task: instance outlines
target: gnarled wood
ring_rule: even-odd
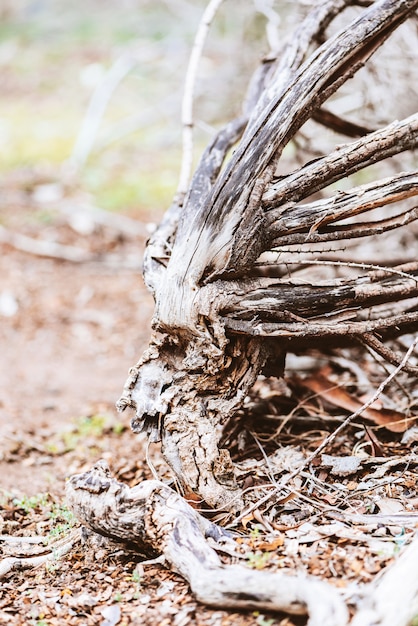
[[[308,614],[310,626],[345,626],[348,614],[344,603],[335,589],[327,584],[306,576],[287,573],[270,573],[251,570],[242,566],[224,566],[215,551],[207,542],[208,536],[218,541],[223,535],[223,531],[193,510],[183,498],[159,481],[145,481],[131,489],[112,478],[105,462],[101,461],[87,473],[73,476],[67,483],[67,498],[68,504],[80,521],[96,532],[135,548],[141,553],[153,557],[161,553],[171,568],[183,576],[189,583],[194,594],[199,601],[214,607],[282,611],[293,614]]]
[[[313,626],[345,626],[349,621],[346,600],[354,612],[352,626],[407,626],[416,613],[418,598],[418,582],[417,569],[418,539],[417,534],[394,562],[376,581],[342,593],[329,584],[302,574],[263,572],[236,565],[224,565],[206,539],[231,541],[222,529],[197,513],[183,498],[159,481],[145,481],[133,488],[114,480],[105,461],[100,461],[88,472],[71,477],[67,484],[67,500],[69,506],[80,521],[94,531],[139,552],[145,557],[163,556],[167,565],[186,579],[197,599],[204,604],[222,608],[278,611],[309,616],[308,625]],[[375,523],[382,515],[362,515],[361,524]]]
[[[416,221],[417,209],[401,203],[417,194],[417,172],[412,170],[320,199],[309,197],[348,175],[417,146],[417,114],[370,133],[361,125],[346,126],[350,135],[361,127],[365,135],[293,171],[276,176],[283,151],[308,119],[327,120],[325,102],[372,57],[375,52],[418,7],[418,0],[380,0],[361,10],[330,37],[327,30],[336,16],[343,20],[346,8],[355,3],[348,0],[319,1],[282,49],[273,51],[253,76],[242,115],[225,126],[215,137],[198,166],[184,201],[177,198],[147,248],[144,277],[156,300],[151,346],[131,372],[118,408],[134,407],[133,430],[148,432],[154,440],[162,439],[163,453],[186,493],[191,492],[213,507],[238,509],[242,506],[228,451],[218,449],[222,426],[241,405],[248,391],[262,370],[281,376],[289,341],[318,337],[358,337],[417,329],[417,265],[402,266],[378,273],[385,263],[363,267],[349,259],[350,277],[336,273],[332,279],[313,281],[298,278],[299,260],[291,255],[297,245],[362,238],[402,228]],[[353,221],[353,217],[393,203],[392,212],[364,222]],[[225,165],[227,153],[237,143],[234,153]],[[272,250],[278,258],[272,261]]]

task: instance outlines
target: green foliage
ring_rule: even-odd
[[[249,567],[259,570],[264,569],[271,559],[272,555],[268,552],[257,551],[255,552],[250,552],[246,554],[247,563]]]
[[[141,576],[138,570],[136,569],[135,569],[132,574],[132,581],[139,584],[141,581]]]
[[[94,415],[92,416],[82,416],[75,421],[73,429],[62,433],[62,438],[66,451],[70,451],[76,449],[80,442],[89,438],[98,438],[102,437],[105,431],[107,419],[104,415]]]
[[[118,436],[122,434],[126,427],[124,423],[116,420],[107,415],[100,414],[96,414],[91,416],[81,416],[74,420],[71,428],[57,433],[57,437],[48,441],[45,445],[46,450],[51,454],[63,454],[81,448],[88,448],[91,452],[94,448],[96,452],[101,450],[105,444],[104,437],[111,434]]]
[[[49,539],[53,540],[59,537],[66,535],[71,529],[76,522],[76,520],[72,512],[67,508],[65,504],[59,503],[60,504],[54,503],[49,514],[49,517],[51,521],[51,528],[49,534]]]
[[[68,533],[77,521],[73,514],[63,502],[55,502],[50,494],[46,493],[41,493],[33,496],[24,495],[19,497],[8,498],[4,497],[4,506],[11,499],[13,506],[21,510],[27,515],[42,512],[50,521],[50,529],[45,541],[52,541]]]
[[[34,510],[36,510],[44,507],[48,504],[49,494],[47,493],[42,493],[33,496],[29,496],[25,495],[20,498],[13,498],[13,505],[18,508],[23,510],[27,514]]]

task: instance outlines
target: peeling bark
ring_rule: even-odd
[[[154,442],[161,439],[164,455],[184,491],[214,507],[237,510],[243,507],[228,450],[218,448],[222,425],[241,407],[245,396],[263,369],[276,376],[282,375],[285,355],[294,341],[328,337],[381,340],[385,335],[418,328],[418,284],[416,263],[385,269],[381,265],[358,267],[350,278],[336,273],[334,280],[316,281],[299,280],[295,246],[362,238],[402,228],[417,221],[417,209],[403,204],[417,194],[417,171],[410,171],[318,199],[309,197],[348,175],[418,146],[418,119],[416,114],[371,132],[360,125],[348,124],[325,109],[325,102],[368,61],[397,28],[417,10],[418,0],[379,0],[360,10],[355,18],[332,36],[326,32],[334,18],[354,3],[349,0],[329,0],[316,5],[281,50],[272,51],[253,75],[241,116],[224,126],[205,151],[184,200],[177,198],[146,249],[144,280],[155,296],[154,330],[149,349],[131,372],[118,408],[132,407],[137,412],[131,424],[135,432],[146,431]],[[283,151],[309,118],[339,125],[338,131],[365,135],[294,171],[275,177]],[[360,222],[354,218],[390,204],[391,214]],[[225,165],[226,156],[234,145],[236,150]]]

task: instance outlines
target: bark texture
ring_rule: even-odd
[[[349,613],[346,603],[356,612],[351,626],[407,626],[415,616],[418,605],[418,582],[417,571],[418,539],[417,535],[388,569],[373,582],[353,591],[339,590],[328,583],[303,574],[262,572],[237,565],[223,565],[214,548],[208,542],[209,538],[220,544],[224,541],[232,542],[223,530],[200,515],[178,494],[159,481],[144,481],[133,488],[114,480],[105,461],[100,461],[88,472],[74,476],[67,482],[67,502],[80,521],[94,531],[152,558],[163,554],[167,565],[186,579],[198,600],[211,606],[224,608],[278,611],[309,616],[308,626],[346,626],[349,622]],[[365,515],[363,521],[367,526],[368,518],[374,519],[375,515]]]
[[[169,567],[183,576],[189,583],[193,592],[198,600],[213,607],[283,611],[293,614],[308,614],[310,626],[344,626],[347,622],[347,610],[337,591],[327,584],[305,576],[288,573],[270,573],[251,570],[244,567],[223,565],[215,550],[207,542],[208,536],[217,541],[226,538],[224,531],[200,515],[179,495],[159,481],[144,481],[132,489],[112,478],[105,462],[101,461],[88,473],[72,476],[67,485],[67,502],[77,517],[94,531],[134,548],[143,554],[152,557],[163,554]]]
[[[260,372],[281,376],[286,352],[297,342],[327,337],[359,339],[377,347],[385,336],[418,328],[418,265],[413,252],[399,263],[367,263],[362,258],[344,257],[341,262],[354,270],[348,278],[344,271],[314,282],[302,272],[308,264],[300,259],[300,249],[340,241],[349,242],[407,227],[418,219],[418,210],[409,203],[418,193],[418,172],[406,171],[321,196],[320,192],[349,175],[355,175],[371,165],[418,147],[418,114],[373,130],[341,118],[323,106],[372,56],[417,9],[418,0],[380,0],[358,9],[354,18],[345,18],[345,10],[356,3],[349,0],[329,0],[317,3],[281,50],[273,50],[253,75],[241,115],[219,131],[203,155],[185,198],[176,198],[147,247],[143,276],[155,299],[154,332],[147,351],[131,371],[118,407],[136,410],[132,425],[134,432],[147,431],[152,441],[162,440],[163,452],[186,494],[191,493],[213,507],[240,510],[242,503],[228,450],[219,448],[222,425],[236,412]],[[283,152],[309,118],[351,136],[361,136],[290,171],[280,171]],[[364,222],[357,218],[379,208],[387,212]],[[328,32],[336,16],[345,25],[329,36]],[[226,156],[234,145],[236,150],[225,165]],[[334,257],[330,264],[335,268],[339,262]]]

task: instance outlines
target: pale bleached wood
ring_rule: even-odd
[[[276,210],[272,210],[269,214],[271,222],[266,229],[274,238],[301,231],[306,233],[306,243],[309,243],[310,232],[315,232],[331,223],[351,217],[418,195],[418,171],[401,173],[395,176],[363,185],[344,191],[340,191],[328,198],[314,202],[300,205],[287,204]]]
[[[395,121],[389,125],[355,141],[348,144],[340,145],[329,154],[308,163],[299,169],[278,180],[273,181],[263,194],[263,205],[268,209],[279,206],[285,202],[298,202],[319,190],[370,165],[383,160],[407,150],[415,148],[418,144],[418,113],[400,121]]]
[[[240,407],[260,371],[281,375],[288,338],[334,337],[353,336],[394,328],[408,329],[417,324],[418,315],[412,304],[417,292],[415,278],[374,281],[346,281],[335,287],[310,285],[293,290],[292,281],[263,282],[258,293],[253,271],[262,253],[268,251],[279,237],[319,232],[332,228],[331,222],[416,193],[416,175],[400,176],[369,190],[362,189],[340,202],[337,214],[330,200],[298,207],[289,206],[286,192],[299,186],[305,191],[322,188],[345,175],[344,164],[353,172],[368,164],[416,145],[415,117],[362,138],[321,161],[271,186],[283,150],[307,120],[316,114],[328,98],[357,71],[418,6],[418,0],[380,0],[370,5],[328,39],[325,27],[352,2],[346,0],[318,2],[279,55],[276,50],[256,73],[243,114],[217,135],[198,166],[183,204],[175,201],[147,249],[143,277],[155,296],[154,330],[149,349],[131,371],[118,408],[132,407],[136,413],[132,423],[135,432],[147,432],[155,441],[161,438],[163,453],[185,494],[190,492],[212,507],[238,509],[243,505],[228,450],[219,449],[221,427]],[[374,305],[396,302],[382,320]],[[226,155],[236,141],[236,149],[226,163]],[[303,321],[306,312],[319,317]],[[400,218],[386,228],[402,223]],[[405,221],[416,219],[410,212]]]
[[[383,574],[361,592],[361,600],[356,599],[358,611],[351,622],[351,626],[408,626],[412,624],[412,620],[418,616],[418,534],[416,534],[412,542],[404,548],[400,555],[395,557],[394,563],[385,570]]]
[[[294,614],[308,614],[310,626],[346,626],[348,619],[348,612],[337,590],[330,585],[303,574],[261,572],[236,565],[224,565],[213,548],[207,542],[208,537],[219,541],[224,535],[223,531],[192,509],[183,498],[159,481],[145,481],[132,488],[116,481],[111,475],[106,462],[100,461],[88,472],[71,477],[67,483],[67,500],[69,506],[79,520],[94,531],[135,548],[146,556],[153,557],[163,555],[168,566],[185,578],[199,601],[214,607],[226,608],[278,611]]]
[[[0,560],[0,579],[5,577],[14,571],[19,571],[25,569],[30,569],[38,567],[42,565],[48,566],[54,563],[72,550],[74,546],[79,544],[81,539],[79,530],[76,529],[64,537],[45,545],[43,549],[35,550],[33,544],[35,543],[39,545],[39,537],[9,537],[6,542],[10,544],[14,556],[8,556]],[[46,538],[41,538],[42,542],[47,542]],[[39,555],[39,551],[44,552]],[[20,555],[16,556],[17,551]]]

